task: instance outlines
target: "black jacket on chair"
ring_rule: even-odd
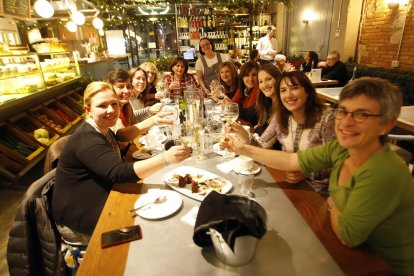
[[[26,192],[17,211],[16,216],[11,229],[7,250],[7,260],[9,268],[9,272],[11,276],[18,275],[65,275],[65,263],[60,248],[60,238],[52,218],[50,209],[54,184],[55,170],[52,170],[30,186]]]

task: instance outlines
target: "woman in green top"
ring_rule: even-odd
[[[355,247],[365,242],[389,263],[393,274],[414,275],[414,180],[403,160],[391,150],[386,142],[387,134],[394,126],[399,115],[402,102],[402,96],[400,90],[385,80],[377,78],[361,78],[350,83],[341,91],[338,109],[335,110],[335,129],[337,140],[314,148],[294,153],[276,151],[243,144],[237,139],[231,137],[221,145],[238,154],[247,155],[270,167],[285,170],[301,170],[306,174],[323,169],[332,168],[329,186],[330,196],[327,201],[332,229],[343,244],[350,247]]]

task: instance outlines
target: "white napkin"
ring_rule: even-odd
[[[228,173],[233,170],[234,166],[236,166],[236,159],[232,159],[232,160],[222,163],[216,165],[217,169],[218,169],[224,173]]]
[[[195,225],[196,220],[199,208],[198,206],[194,206],[190,211],[181,218],[181,222],[182,221],[187,224],[194,227]]]

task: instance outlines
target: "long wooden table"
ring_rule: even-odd
[[[369,252],[366,248],[361,248],[351,249],[344,246],[338,240],[330,227],[329,216],[325,200],[317,193],[311,190],[306,184],[302,184],[295,186],[283,182],[284,174],[281,172],[273,169],[269,169],[270,173],[287,196],[329,253],[346,275],[389,275],[389,266],[380,258]],[[123,275],[129,249],[129,244],[124,244],[104,249],[101,249],[100,238],[102,232],[109,231],[134,224],[135,219],[126,212],[131,209],[140,194],[145,192],[142,184],[127,184],[115,185],[108,198],[89,245],[87,249],[87,253],[78,271],[78,275]]]
[[[339,84],[338,80],[323,80],[316,82],[312,82],[312,84],[313,86],[318,88],[319,87],[324,87],[335,86]]]

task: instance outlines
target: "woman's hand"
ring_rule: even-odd
[[[222,149],[226,149],[231,152],[235,152],[236,154],[240,154],[243,147],[246,143],[243,142],[239,137],[230,135],[227,135],[224,139],[220,144],[220,148]]]
[[[157,114],[161,109],[163,105],[162,103],[157,103],[155,104],[151,106],[150,106],[148,110],[151,115]]]
[[[304,174],[300,171],[286,171],[286,181],[291,184],[296,184],[304,180],[305,180],[305,178]]]
[[[153,116],[152,115],[153,121],[153,125],[159,125],[166,124],[170,125],[174,123],[174,119],[170,117],[171,118],[165,118],[165,117],[174,115],[174,112],[172,111],[162,111],[164,112],[159,112],[159,113]]]
[[[168,164],[177,163],[187,158],[191,155],[192,151],[191,147],[179,146],[174,146],[169,149],[169,150],[165,152],[165,158]]]
[[[179,89],[180,87],[180,81],[175,79],[175,80],[170,83],[169,88],[171,90],[175,89]]]
[[[250,137],[250,133],[248,133],[242,125],[237,123],[232,123],[228,125],[228,132],[238,136],[241,142],[245,144],[249,142]]]

